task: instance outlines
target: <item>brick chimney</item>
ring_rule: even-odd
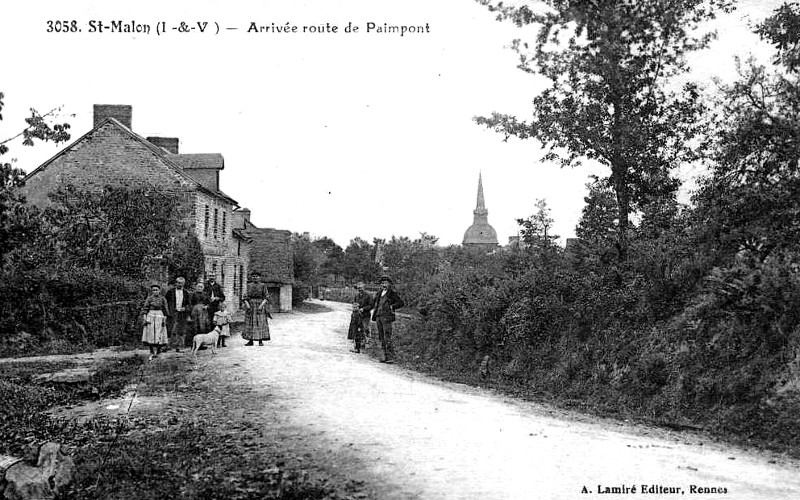
[[[94,127],[96,127],[107,118],[114,118],[129,129],[133,130],[131,126],[132,120],[132,106],[128,105],[108,105],[94,104]]]
[[[250,222],[251,211],[246,208],[242,208],[236,211],[236,213],[240,215],[243,221]],[[246,224],[243,224],[243,228],[246,228]]]
[[[157,146],[166,150],[170,153],[175,154],[179,154],[179,138],[163,137],[147,137],[147,141]]]

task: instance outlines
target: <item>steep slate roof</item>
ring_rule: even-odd
[[[258,228],[247,220],[244,232],[253,239],[250,250],[250,272],[256,270],[261,272],[263,281],[290,284],[294,283],[293,274],[293,267],[291,241],[291,232],[287,230],[279,230],[271,228]]]
[[[151,151],[162,160],[165,165],[195,188],[210,195],[222,198],[228,202],[238,206],[238,202],[229,196],[219,191],[215,191],[207,188],[195,179],[188,173],[170,157],[179,155],[172,155],[162,148],[153,144],[131,130],[114,118],[109,117],[105,119],[96,126],[25,176],[24,180],[26,181],[33,176],[44,170],[57,159],[74,149],[78,145],[90,138],[94,132],[103,127],[109,123],[123,131],[131,138]]]

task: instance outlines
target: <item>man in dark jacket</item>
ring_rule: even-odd
[[[387,276],[383,276],[380,281],[382,289],[376,295],[373,304],[372,320],[377,323],[378,334],[384,353],[384,359],[380,362],[389,363],[394,363],[396,357],[392,338],[393,328],[393,323],[395,320],[395,310],[405,306],[404,302],[392,287],[393,281]]]
[[[213,318],[214,313],[219,310],[219,303],[225,300],[225,296],[221,286],[216,281],[215,277],[211,275],[208,279],[205,287],[205,291],[209,299],[208,310],[209,318]]]
[[[192,293],[185,289],[185,279],[182,277],[178,277],[175,282],[175,286],[165,293],[168,308],[167,327],[170,346],[175,348],[177,353],[185,344],[185,337],[189,330],[190,313],[194,299]]]

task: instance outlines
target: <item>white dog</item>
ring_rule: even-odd
[[[216,354],[216,348],[220,332],[221,331],[219,325],[210,332],[205,334],[198,334],[193,337],[192,353],[195,358],[197,357],[197,352],[201,345],[209,345],[213,356]]]

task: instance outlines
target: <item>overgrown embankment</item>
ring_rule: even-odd
[[[697,270],[685,268],[667,280],[644,279],[635,268],[609,268],[600,273],[562,260],[550,266],[533,267],[516,278],[496,271],[491,262],[441,272],[420,292],[423,316],[399,324],[397,341],[401,362],[452,380],[495,387],[520,395],[609,416],[639,420],[670,427],[698,429],[739,444],[760,446],[800,456],[800,424],[795,416],[800,412],[800,368],[797,354],[800,341],[800,255],[784,252],[762,261],[739,259],[729,265],[711,268],[703,278],[686,278]],[[482,375],[482,361],[488,356],[488,371]]]

